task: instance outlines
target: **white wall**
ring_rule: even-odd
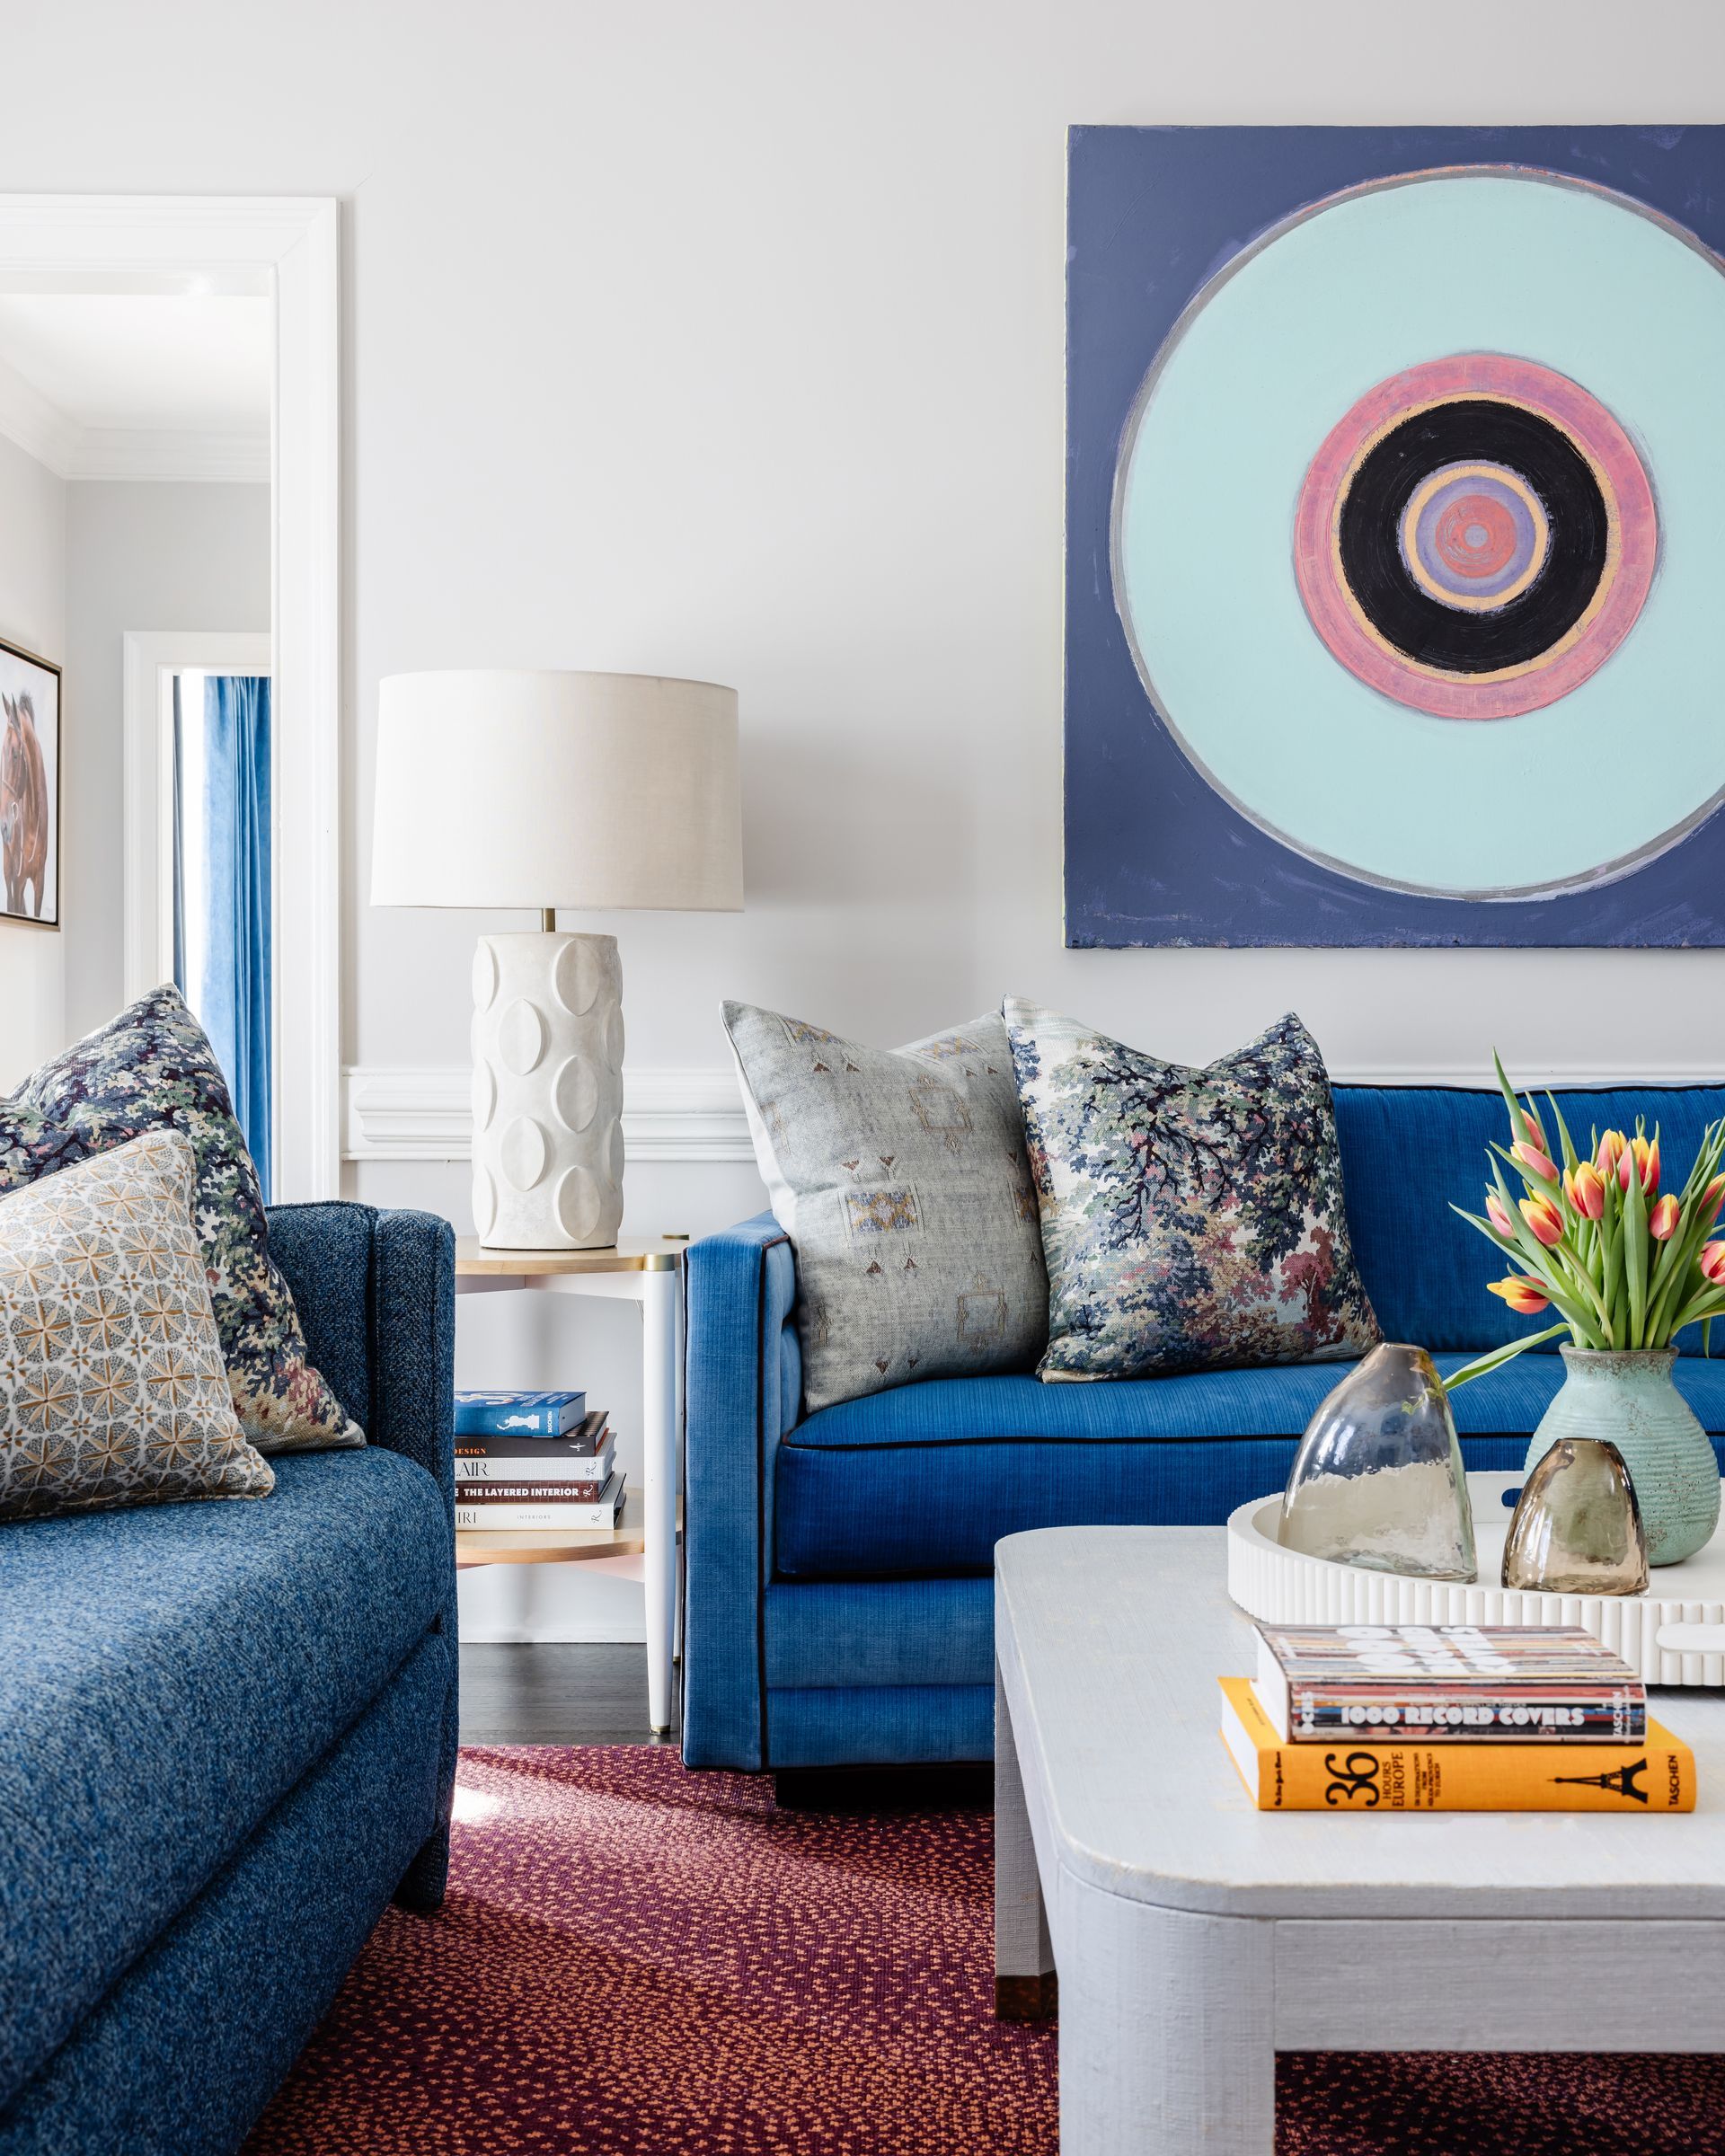
[[[349,1061],[450,1066],[465,1061],[467,952],[481,917],[370,913],[364,904],[372,712],[382,672],[437,664],[556,663],[690,671],[739,685],[748,740],[749,910],[742,917],[615,919],[625,940],[632,1056],[654,1065],[718,1062],[714,1003],[729,990],[888,1039],[973,1012],[1009,988],[1052,1000],[1176,1056],[1207,1056],[1294,1003],[1340,1066],[1411,1056],[1476,1063],[1494,1039],[1515,1059],[1586,1063],[1606,1027],[1655,1068],[1713,1054],[1719,1033],[1699,984],[1721,971],[1712,953],[1066,952],[1060,943],[1058,817],[1063,323],[1063,130],[1069,120],[1703,119],[1725,102],[1725,13],[1702,0],[1527,0],[1493,12],[1490,40],[1435,34],[1429,13],[1359,0],[1192,7],[1168,0],[897,0],[864,12],[771,0],[389,4],[346,0],[238,13],[196,0],[95,0],[75,11],[31,10],[10,30],[11,64],[31,82],[0,137],[0,187],[337,192],[347,198]],[[198,111],[195,129],[158,124],[167,105]]]
[[[73,1038],[106,1021],[123,1003],[121,816],[123,637],[127,632],[179,629],[266,632],[270,628],[270,508],[268,484],[77,482],[66,488],[66,694],[76,728],[66,785],[66,1030]]]
[[[51,661],[65,662],[66,486],[58,477],[4,437],[0,437],[0,639]],[[65,932],[0,920],[0,1094],[10,1088],[61,1043],[64,1033]],[[68,682],[62,680],[61,766],[78,751]],[[68,905],[66,835],[62,827],[59,849],[60,914],[66,920]]]
[[[466,1061],[468,950],[486,918],[367,910],[372,714],[382,673],[437,665],[566,665],[693,673],[739,688],[747,748],[748,910],[742,915],[595,922],[624,936],[631,1059],[659,1067],[720,1063],[715,1003],[729,992],[888,1041],[974,1014],[1008,989],[1048,1000],[1172,1056],[1206,1059],[1296,1006],[1340,1068],[1478,1068],[1494,1041],[1520,1067],[1717,1067],[1725,960],[1714,953],[1065,951],[1061,942],[1059,828],[1064,128],[1071,121],[1698,120],[1725,117],[1725,12],[1708,0],[1518,0],[1452,32],[1428,10],[1370,1],[887,0],[863,10],[792,0],[325,0],[239,12],[208,0],[89,0],[77,9],[13,11],[8,70],[28,84],[0,131],[0,188],[334,193],[346,198],[347,1061],[451,1066]],[[632,1171],[629,1227],[704,1226],[757,1202],[747,1171],[714,1166]],[[458,1170],[361,1166],[361,1194],[465,1210]]]

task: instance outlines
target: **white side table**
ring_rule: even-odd
[[[630,1491],[615,1530],[519,1532],[463,1529],[456,1536],[457,1568],[501,1563],[553,1563],[638,1558],[644,1586],[650,1727],[659,1735],[670,1729],[677,1581],[677,1439],[681,1419],[681,1268],[687,1238],[627,1239],[608,1249],[535,1251],[492,1250],[467,1237],[457,1241],[456,1294],[527,1290],[618,1298],[639,1303],[642,1314],[642,1475],[640,1491]]]

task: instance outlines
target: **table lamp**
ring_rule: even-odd
[[[740,910],[742,891],[737,694],[732,689],[676,678],[575,671],[451,670],[386,676],[380,688],[371,900],[374,905],[535,909],[539,930],[480,937],[473,961],[473,1210],[481,1243],[510,1250],[596,1249],[615,1243],[622,1215],[624,1031],[616,939],[558,930],[557,909]]]

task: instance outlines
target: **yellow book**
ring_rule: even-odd
[[[1281,1738],[1245,1678],[1222,1678],[1222,1736],[1260,1811],[1576,1811],[1643,1814],[1694,1811],[1696,1800],[1696,1766],[1690,1748],[1650,1718],[1644,1744],[1488,1744],[1358,1739],[1289,1743]]]

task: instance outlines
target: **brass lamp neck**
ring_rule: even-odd
[[[556,907],[545,907],[541,909],[541,923],[542,932],[550,933],[556,931]]]

